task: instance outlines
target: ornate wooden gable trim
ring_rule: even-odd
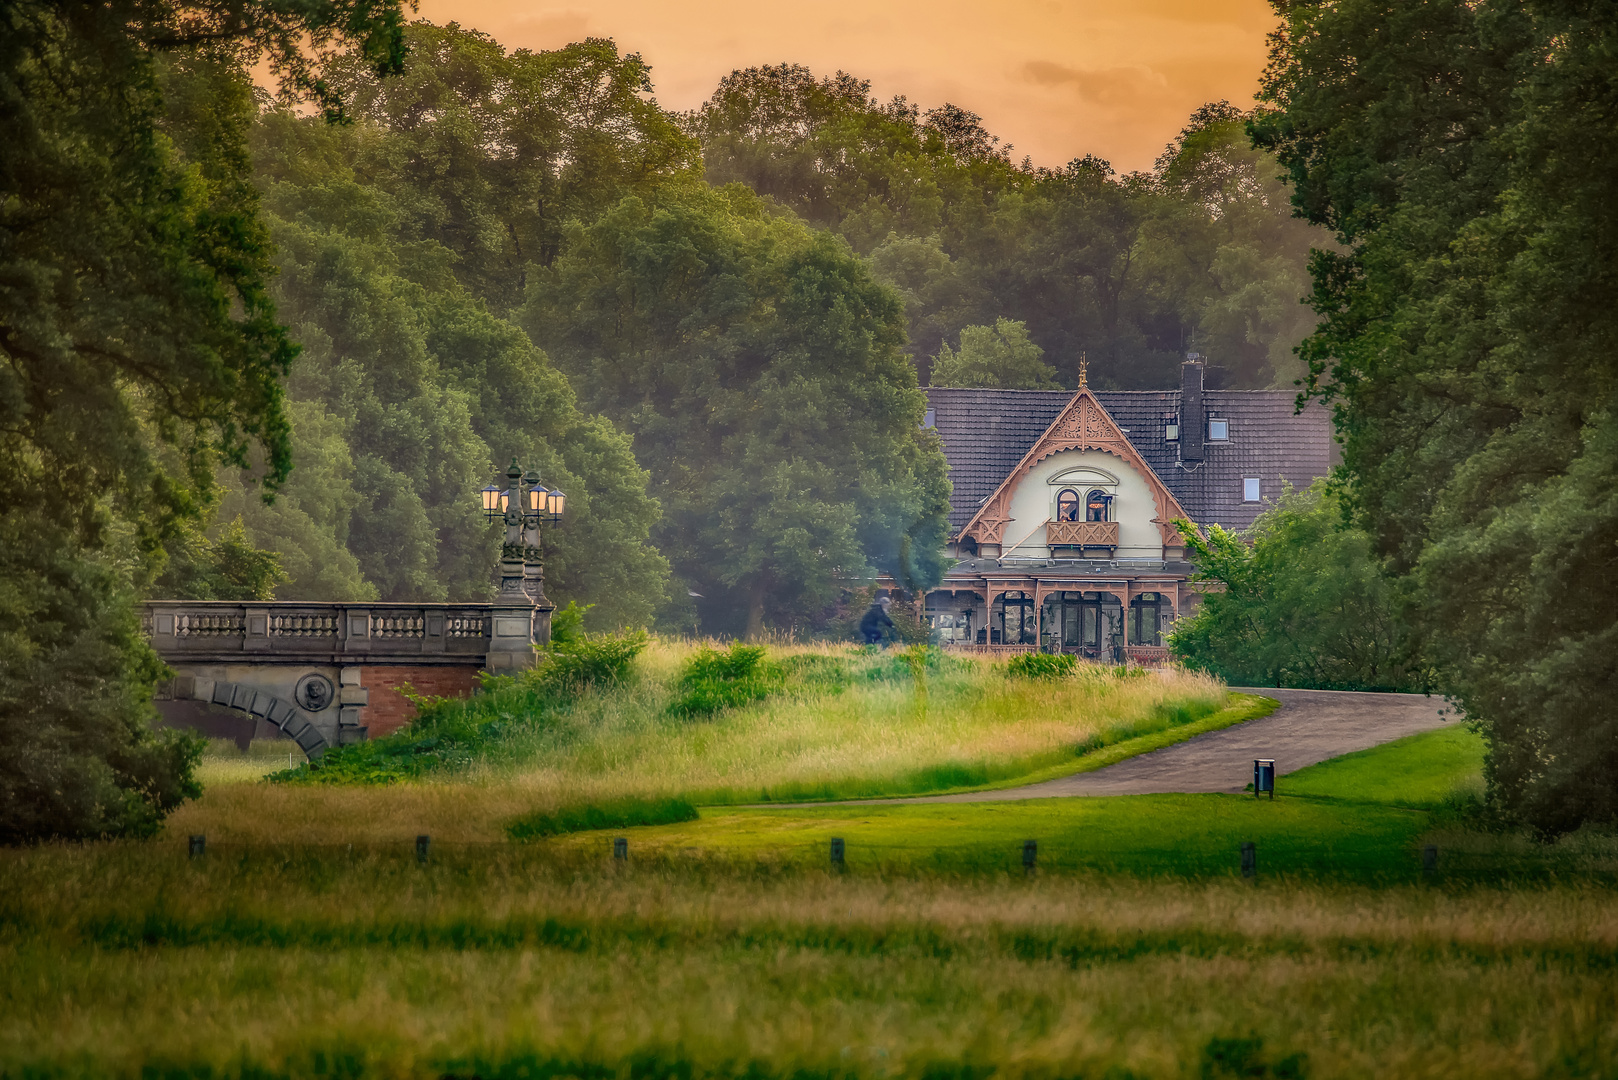
[[[1165,546],[1183,546],[1183,539],[1172,523],[1177,518],[1190,518],[1166,486],[1136,450],[1087,385],[1081,373],[1081,384],[1071,400],[1019,463],[960,531],[959,540],[972,539],[981,544],[1002,544],[1006,525],[1012,520],[1009,515],[1012,490],[1042,459],[1069,450],[1097,450],[1116,456],[1140,472],[1153,494],[1157,513],[1153,519]]]

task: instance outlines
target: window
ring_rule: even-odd
[[[1261,486],[1259,478],[1244,478],[1242,482],[1243,488],[1243,501],[1247,503],[1255,503],[1261,501]]]
[[[1059,493],[1057,500],[1056,520],[1077,522],[1081,520],[1080,509],[1080,497],[1076,491],[1071,489],[1066,489]]]
[[[930,408],[925,410],[922,428],[934,428],[936,420],[936,410]]]
[[[1086,507],[1085,520],[1091,522],[1104,522],[1109,520],[1112,496],[1098,489],[1090,492],[1086,501]]]
[[[1211,418],[1208,422],[1208,440],[1213,441],[1229,441],[1229,423],[1227,419],[1215,419]]]

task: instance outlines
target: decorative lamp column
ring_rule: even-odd
[[[532,639],[537,644],[546,644],[550,641],[551,616],[556,607],[544,596],[542,558],[540,546],[540,525],[552,493],[542,483],[537,471],[531,469],[524,475],[523,556],[524,590],[534,606],[532,621]]]
[[[524,532],[526,495],[522,471],[514,457],[504,476],[506,487],[498,491],[492,506],[488,488],[484,488],[485,508],[491,520],[499,513],[506,525],[499,566],[499,588],[492,607],[492,630],[487,660],[487,669],[498,672],[515,671],[535,665],[534,636],[535,604],[526,589]]]

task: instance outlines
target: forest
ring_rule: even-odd
[[[757,634],[766,626],[814,632],[845,585],[880,570],[927,584],[939,575],[947,483],[937,448],[918,435],[921,384],[1073,386],[1081,353],[1100,385],[1168,386],[1186,349],[1205,352],[1228,387],[1290,386],[1304,372],[1292,352],[1315,318],[1300,302],[1314,228],[1292,218],[1274,158],[1249,148],[1242,112],[1220,102],[1200,109],[1151,173],[1120,177],[1094,157],[1052,171],[1017,162],[965,109],[874,101],[864,80],[787,65],[734,72],[690,115],[660,109],[648,65],[598,38],[549,52],[511,51],[473,29],[417,23],[405,28],[402,72],[379,77],[352,53],[335,56],[317,75],[344,104],[342,124],[271,101],[219,58],[172,57],[161,74],[171,126],[190,126],[185,101],[233,111],[273,261],[266,292],[300,351],[285,387],[293,469],[271,503],[235,469],[223,469],[210,531],[187,530],[152,589],[165,595],[225,597],[248,590],[287,599],[463,600],[487,594],[496,537],[468,507],[493,466],[515,455],[571,495],[570,522],[545,537],[550,594],[589,605],[592,626]],[[280,580],[216,571],[231,541],[276,554]]]

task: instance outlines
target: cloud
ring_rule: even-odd
[[[1109,106],[1160,100],[1170,92],[1169,80],[1159,72],[1145,66],[1130,66],[1101,69],[1079,69],[1048,61],[1035,60],[1025,63],[1021,69],[1022,78],[1037,85],[1060,87],[1069,86],[1082,98],[1101,105]]]

